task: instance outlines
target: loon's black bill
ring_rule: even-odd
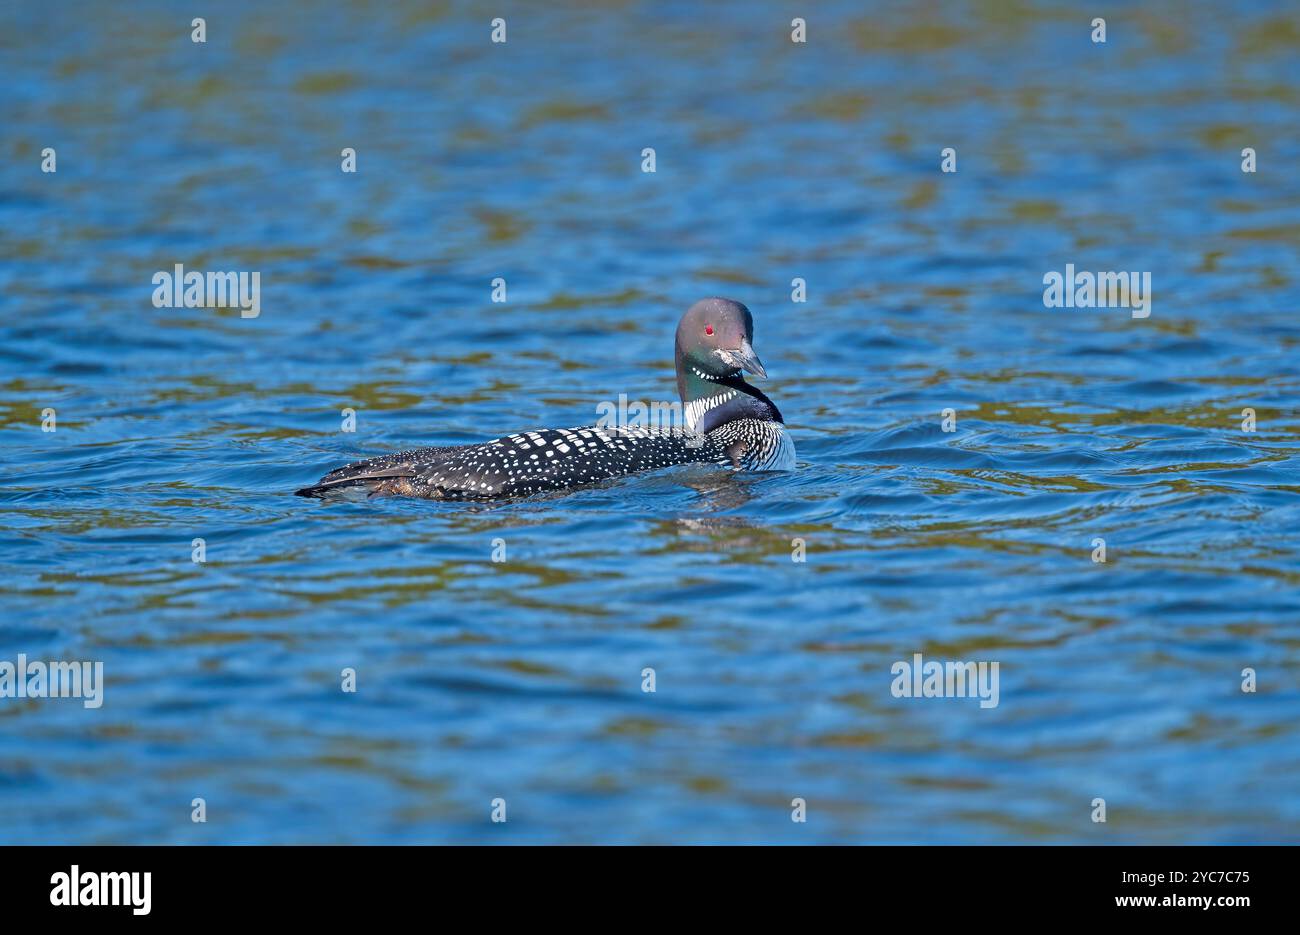
[[[748,341],[742,340],[740,348],[733,350],[719,349],[714,352],[723,362],[731,366],[745,370],[761,378],[767,379],[766,371]]]

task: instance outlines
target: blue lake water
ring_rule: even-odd
[[[18,3],[0,7],[0,587],[0,659],[102,660],[103,707],[72,700],[0,698],[0,840],[6,843],[569,842],[1300,842],[1300,434],[1300,28],[1294,4],[903,4],[619,4],[223,3],[209,9],[205,44],[190,41],[192,10],[165,3]],[[290,493],[349,460],[421,445],[467,443],[530,427],[590,425],[602,400],[673,400],[672,332],[683,309],[705,295],[730,295],[754,310],[757,348],[799,450],[799,471],[765,476],[687,468],[519,502],[473,505],[394,500],[328,506]],[[1045,308],[1042,280],[1065,266],[1152,273],[1151,316],[1116,308]],[[891,666],[920,652],[928,659],[999,662],[1000,700],[894,698]],[[154,307],[152,276],[174,267],[260,272],[262,310]],[[808,17],[808,43],[789,41],[794,15]],[[496,15],[507,17],[507,43],[489,41]],[[1104,45],[1088,37],[1096,15],[1108,18]],[[342,148],[357,150],[357,173],[340,171]],[[944,147],[956,150],[957,172],[939,172]],[[791,822],[791,799],[806,800],[808,821]],[[44,148],[57,151],[57,173],[40,172]],[[357,692],[340,691],[342,669],[356,669]]]

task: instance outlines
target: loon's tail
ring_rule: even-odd
[[[345,480],[327,483],[323,482],[299,489],[293,492],[297,496],[327,500],[361,500],[376,496],[379,492],[379,483],[368,483],[364,481]]]
[[[438,460],[448,449],[427,448],[358,461],[330,472],[314,484],[295,491],[295,495],[330,500],[358,500],[400,491],[401,486],[419,473],[420,469]]]
[[[324,499],[334,499],[351,500],[365,499],[381,493],[384,483],[393,479],[413,476],[411,472],[394,470],[369,473],[358,473],[345,476],[336,476],[349,469],[344,468],[325,476],[315,484],[296,490],[294,495]]]

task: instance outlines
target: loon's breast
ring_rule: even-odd
[[[782,423],[755,419],[739,419],[724,424],[707,433],[709,438],[715,440],[731,453],[733,466],[739,469],[754,471],[788,471],[796,468],[795,445]]]

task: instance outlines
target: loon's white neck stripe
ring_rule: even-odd
[[[689,430],[694,431],[702,418],[709,411],[733,398],[737,395],[735,390],[727,390],[719,394],[687,402],[684,408],[685,421]]]

